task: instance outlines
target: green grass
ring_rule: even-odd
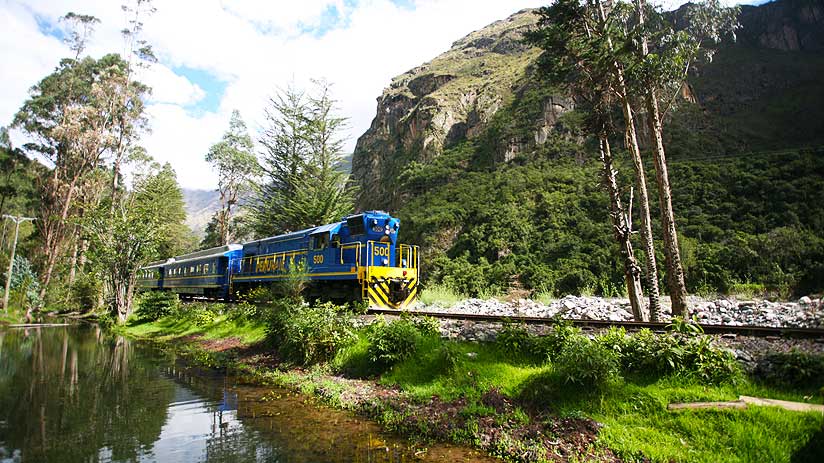
[[[276,379],[278,384],[290,384],[304,392],[318,395],[339,406],[346,406],[340,397],[345,386],[324,376],[330,370],[353,378],[372,378],[382,385],[397,387],[413,402],[426,403],[435,395],[446,401],[465,399],[466,405],[461,416],[486,416],[490,408],[481,403],[482,396],[494,387],[513,400],[517,407],[514,412],[494,419],[520,423],[552,417],[588,417],[602,424],[597,445],[611,450],[627,461],[646,459],[655,462],[774,462],[824,461],[824,416],[819,413],[797,413],[770,407],[750,407],[744,410],[688,410],[673,412],[666,409],[669,403],[680,402],[736,400],[741,395],[801,401],[810,393],[815,393],[814,401],[821,403],[823,398],[812,390],[783,390],[758,384],[743,378],[732,384],[711,385],[677,376],[652,377],[632,375],[617,378],[598,390],[564,384],[551,362],[542,363],[530,358],[521,358],[500,350],[495,344],[446,341],[431,335],[421,336],[413,355],[390,367],[378,365],[370,358],[369,327],[359,331],[354,342],[341,349],[330,363],[317,366],[318,374],[268,370],[255,371],[262,378]],[[171,339],[198,334],[207,339],[234,337],[250,344],[264,340],[264,323],[230,320],[226,315],[218,315],[207,322],[172,316],[148,323],[130,323],[122,329],[133,336]],[[390,427],[394,421],[388,419],[384,422]]]
[[[467,296],[456,291],[443,284],[433,284],[428,286],[420,292],[419,299],[420,302],[426,305],[439,305],[443,307],[450,307],[467,298]]]
[[[25,312],[20,310],[15,309],[14,307],[10,307],[9,311],[0,310],[0,324],[14,324],[25,323]]]
[[[265,323],[258,321],[248,321],[240,319],[232,319],[227,315],[218,315],[211,323],[197,324],[191,320],[178,316],[168,316],[152,322],[142,323],[135,320],[128,323],[123,329],[126,334],[138,337],[150,337],[162,339],[169,339],[194,335],[201,336],[205,339],[239,338],[244,344],[252,344],[262,341],[265,337]]]
[[[812,458],[822,458],[824,449],[816,446],[816,439],[820,440],[824,419],[820,413],[797,413],[770,407],[751,407],[745,410],[669,412],[666,404],[676,402],[736,400],[739,395],[745,395],[803,401],[803,393],[772,389],[746,381],[735,384],[711,386],[673,377],[655,379],[639,377],[618,380],[599,392],[590,392],[564,385],[555,375],[551,363],[540,365],[518,360],[497,350],[494,345],[469,343],[450,343],[460,356],[454,368],[445,368],[438,361],[442,341],[430,340],[420,346],[417,354],[386,372],[379,380],[384,385],[398,386],[415,400],[425,401],[436,394],[447,401],[465,396],[472,403],[493,386],[518,402],[530,405],[534,412],[548,411],[559,416],[589,417],[603,424],[599,442],[629,460],[645,457],[652,461],[717,462],[804,461],[805,451]]]

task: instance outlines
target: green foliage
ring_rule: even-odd
[[[212,230],[216,233],[216,238],[213,243],[207,243],[208,234],[204,239],[204,243],[221,246],[229,243],[233,237],[231,233],[232,208],[245,193],[249,190],[251,178],[259,173],[259,168],[256,157],[253,153],[253,142],[241,117],[239,111],[234,110],[231,115],[229,131],[225,132],[221,140],[210,147],[205,159],[218,174],[218,190],[220,194],[221,208],[215,215],[217,230]]]
[[[331,360],[340,349],[356,341],[352,317],[344,309],[331,303],[323,303],[312,306],[295,303],[289,300],[275,301],[269,324],[269,336],[280,353],[288,360],[305,365]]]
[[[433,284],[427,284],[419,293],[418,301],[425,305],[438,305],[444,307],[450,307],[466,299],[466,296],[455,291],[444,284],[431,283]]]
[[[72,303],[80,310],[93,310],[97,308],[103,290],[100,275],[93,273],[82,273],[76,276],[75,281],[70,290]]]
[[[121,199],[116,199],[114,204],[108,201],[101,202],[98,207],[88,212],[83,224],[84,232],[88,234],[90,243],[89,256],[96,270],[106,279],[110,289],[108,307],[122,323],[131,314],[132,306],[131,296],[134,292],[134,278],[139,268],[163,255],[175,255],[178,251],[180,232],[187,229],[183,223],[185,219],[181,191],[174,172],[169,164],[145,163],[135,172],[134,189]]]
[[[496,337],[496,347],[502,352],[512,356],[539,364],[543,364],[554,359],[572,339],[582,336],[580,329],[562,321],[557,321],[550,332],[543,336],[532,335],[522,326],[514,324],[508,324],[503,327]]]
[[[466,142],[449,149],[408,179],[401,190],[419,191],[401,205],[398,214],[404,225],[404,239],[422,246],[426,282],[474,297],[486,291],[505,292],[514,280],[549,297],[589,292],[610,297],[624,293],[623,271],[615,257],[619,251],[611,238],[606,196],[591,179],[599,176],[597,164],[586,160],[581,164],[572,159],[577,151],[552,140],[541,150],[529,151],[530,163],[495,164],[494,169],[473,163],[473,159],[485,159],[487,146]],[[691,292],[722,293],[738,291],[742,282],[763,286],[764,293],[786,297],[824,290],[824,214],[815,205],[823,203],[824,149],[705,160],[676,160],[669,165],[687,287]],[[658,215],[656,203],[652,205],[652,215]],[[628,163],[620,171],[630,171]]]
[[[388,323],[380,317],[370,328],[368,335],[369,343],[369,353],[371,360],[384,368],[388,368],[400,361],[414,355],[423,336],[418,326],[410,319],[404,318]]]
[[[9,305],[23,309],[40,306],[41,301],[39,295],[40,285],[35,271],[31,263],[26,258],[16,253],[12,271],[12,278],[10,284]],[[5,288],[5,284],[0,289],[0,295]],[[7,273],[8,267],[5,268],[4,275]]]
[[[336,221],[353,210],[355,189],[348,179],[348,174],[339,168],[342,160],[343,141],[340,137],[347,120],[336,115],[336,102],[331,95],[331,87],[327,82],[319,81],[313,94],[307,96],[304,91],[290,88],[281,91],[269,101],[269,106],[266,111],[267,125],[260,140],[264,148],[261,160],[263,183],[257,186],[251,206],[253,227],[259,236],[268,236],[306,228]]]
[[[788,352],[779,352],[768,355],[761,360],[755,371],[756,377],[768,384],[803,389],[824,387],[824,355],[818,354],[812,354],[796,350],[792,350]]]
[[[182,309],[178,295],[174,293],[166,291],[149,291],[140,295],[137,304],[137,308],[136,312],[138,320],[142,322],[149,322],[154,321],[171,314],[182,314],[190,308]]]
[[[583,336],[577,335],[567,338],[558,358],[553,364],[556,372],[564,383],[570,383],[587,388],[599,390],[603,388],[611,381],[619,377],[619,369],[618,354],[601,344],[593,341]]]
[[[703,383],[714,384],[735,381],[740,377],[740,369],[732,354],[714,345],[710,337],[697,335],[693,328],[686,329],[688,335],[656,334],[647,329],[643,329],[629,336],[614,330],[603,335],[597,339],[607,347],[616,348],[624,371],[648,376],[657,377],[673,374],[695,379]]]

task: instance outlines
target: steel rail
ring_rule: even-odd
[[[819,338],[824,339],[824,329],[820,328],[779,327],[759,326],[727,325],[699,324],[705,334],[731,334],[763,337],[767,336],[805,338],[812,339]],[[400,315],[404,312],[416,316],[426,316],[443,319],[462,320],[485,322],[508,322],[539,325],[556,323],[557,319],[552,318],[521,316],[508,316],[483,314],[450,313],[442,312],[420,311],[405,311],[389,309],[376,309],[370,308],[366,313],[386,315]],[[646,328],[656,331],[666,331],[671,323],[659,322],[617,321],[582,319],[562,319],[580,327],[606,328],[612,326],[623,327],[630,330],[635,330]]]

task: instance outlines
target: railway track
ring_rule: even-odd
[[[700,324],[705,334],[732,334],[746,336],[799,338],[824,340],[824,328],[809,328],[719,325]],[[411,315],[432,317],[442,319],[463,320],[483,322],[512,322],[516,323],[544,325],[554,323],[554,319],[542,317],[510,316],[479,314],[470,314],[418,311],[406,311]],[[604,328],[611,326],[619,326],[629,330],[638,330],[644,328],[648,328],[654,331],[665,331],[670,323],[662,322],[613,321],[603,320],[575,319],[564,319],[579,327]],[[387,309],[369,309],[369,314],[400,315],[403,311]]]

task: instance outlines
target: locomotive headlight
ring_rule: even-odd
[[[387,229],[384,231],[385,235],[389,235],[390,234],[390,230]]]
[[[388,265],[389,262],[388,259],[384,258],[382,261],[383,265]]]

